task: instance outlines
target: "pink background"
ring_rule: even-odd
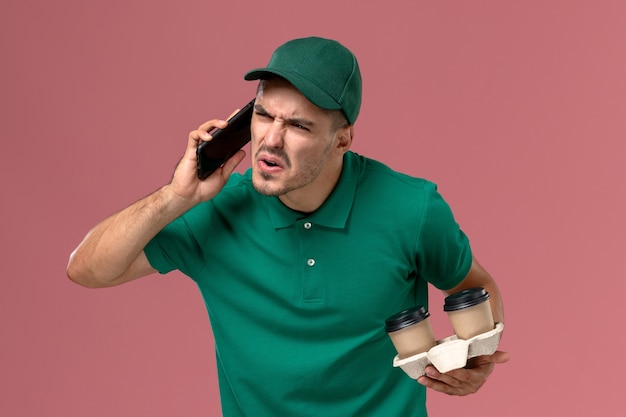
[[[70,283],[64,275],[68,255],[94,223],[166,183],[183,150],[188,132],[209,118],[224,117],[253,96],[256,84],[242,81],[244,71],[266,63],[273,48],[290,38],[313,35],[337,38],[359,56],[364,82],[364,100],[353,149],[410,174],[435,180],[471,239],[476,255],[498,280],[505,298],[507,322],[501,348],[512,353],[512,361],[498,367],[479,394],[459,399],[431,392],[428,400],[432,416],[449,416],[462,411],[464,416],[591,415],[623,415],[624,309],[626,106],[626,1],[496,1],[280,2],[96,0],[86,1],[3,0],[0,12],[0,108],[2,213],[0,228],[3,268],[0,295],[0,416],[217,416],[219,405],[212,338],[202,300],[192,281],[175,273],[165,278],[153,277],[112,289],[91,291]],[[435,292],[431,308],[438,338],[452,334]]]

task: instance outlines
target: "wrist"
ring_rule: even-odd
[[[158,190],[155,194],[155,199],[156,197],[158,207],[160,207],[163,214],[172,220],[178,217],[186,212],[198,203],[194,200],[178,193],[172,186],[171,184],[167,184]]]

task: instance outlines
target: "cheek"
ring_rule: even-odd
[[[293,148],[288,151],[293,166],[307,171],[316,170],[319,166],[324,164],[328,159],[328,148],[320,146],[301,146],[303,147]]]
[[[253,143],[258,142],[258,139],[257,138],[261,137],[260,134],[260,130],[261,130],[258,123],[256,123],[252,122],[250,129],[251,137],[251,142]]]
[[[253,127],[255,126],[251,126],[251,142],[250,140],[251,146],[251,150],[253,154],[260,146],[262,139],[264,136],[264,129],[263,129],[259,126]]]

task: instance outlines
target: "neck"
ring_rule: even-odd
[[[313,183],[279,196],[279,200],[286,206],[292,210],[307,214],[313,213],[323,204],[333,191],[340,177],[342,169],[342,164],[339,165]]]

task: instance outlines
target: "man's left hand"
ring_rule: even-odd
[[[487,378],[491,373],[495,365],[509,361],[510,356],[507,352],[497,351],[492,355],[480,356],[469,359],[465,368],[453,370],[444,374],[437,371],[436,367],[430,366],[425,368],[426,375],[418,378],[418,382],[423,385],[434,390],[451,395],[457,395],[462,396],[475,393],[486,382]]]

